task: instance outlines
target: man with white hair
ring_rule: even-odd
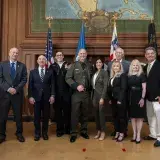
[[[122,48],[118,47],[115,51],[115,55],[116,59],[114,60],[121,62],[123,69],[124,73],[128,73],[130,64],[130,62],[124,59],[124,50]],[[111,68],[112,64],[112,61],[108,63],[108,72],[110,73]]]
[[[0,67],[0,88],[3,89],[3,94],[4,92],[3,99],[1,99],[0,112],[0,143],[4,142],[6,138],[6,133],[5,135],[6,129],[6,124],[8,116],[8,111],[9,113],[10,106],[12,106],[14,113],[17,129],[16,133],[17,139],[19,142],[23,142],[26,140],[25,139],[22,134],[23,132],[22,119],[22,115],[23,89],[27,81],[27,72],[25,64],[22,63],[18,61],[18,57],[19,51],[17,48],[11,48],[9,52],[9,60],[7,61],[1,62]]]
[[[53,73],[51,69],[46,69],[45,64],[46,66],[46,58],[44,55],[40,55],[38,58],[37,62],[39,67],[30,71],[29,81],[28,90],[28,95],[30,104],[34,105],[34,118],[35,134],[34,139],[35,141],[39,141],[41,136],[42,136],[44,140],[48,140],[48,127],[50,108],[50,104],[52,104],[54,103],[55,91],[55,86]],[[42,128],[41,125],[41,112],[43,116],[42,124]]]

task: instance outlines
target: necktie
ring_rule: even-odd
[[[40,76],[42,83],[44,79],[44,69],[42,67],[41,71]]]
[[[151,69],[151,64],[148,64],[147,71],[147,76],[148,76]]]
[[[15,67],[15,63],[11,63],[11,76],[12,80],[14,80],[16,72]]]

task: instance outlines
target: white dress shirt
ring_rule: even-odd
[[[155,60],[150,63],[148,63],[148,66],[150,66],[150,70],[148,71],[150,71],[152,67],[156,60]],[[148,67],[147,66],[147,68],[148,68]]]
[[[38,69],[40,77],[41,75],[41,69],[43,69],[43,72],[45,76],[45,67],[43,67],[43,68],[39,66]]]
[[[60,68],[61,68],[64,62],[64,61],[59,63],[57,62]]]
[[[93,77],[93,89],[95,89],[95,82],[97,77],[99,73],[100,72],[96,72]]]

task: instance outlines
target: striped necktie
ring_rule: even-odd
[[[147,76],[148,76],[151,69],[151,64],[148,64],[147,71]]]
[[[42,67],[41,71],[40,76],[42,83],[44,79],[44,69]]]

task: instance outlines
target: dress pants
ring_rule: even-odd
[[[48,99],[48,101],[43,99],[43,95],[41,99],[42,100],[35,102],[34,109],[34,121],[35,131],[35,135],[41,136],[41,119],[42,121],[42,135],[45,134],[49,133],[48,132],[48,125],[50,113],[50,104]],[[42,118],[41,116],[42,113]]]
[[[71,117],[70,98],[70,94],[69,96],[65,94],[61,93],[57,93],[56,95],[55,106],[55,112],[57,127],[57,132],[62,133],[70,131],[70,123]]]
[[[126,131],[126,117],[127,113],[125,105],[123,103],[121,104],[117,104],[117,100],[112,100],[112,114],[114,123],[114,127],[116,132],[125,133]]]
[[[150,134],[149,136],[153,138],[155,138],[160,141],[160,106],[159,102],[152,102],[147,100],[146,106],[147,112],[148,123],[149,123]]]
[[[11,106],[12,106],[13,111],[17,129],[16,131],[16,135],[18,135],[22,134],[23,130],[22,121],[22,95],[24,94],[17,93],[19,94],[11,95],[9,93],[5,93],[4,97],[3,98],[2,100],[1,98],[0,111],[0,139],[4,139],[6,136],[5,131],[6,133],[6,123],[8,118],[8,114]]]
[[[106,130],[105,119],[105,110],[104,105],[99,105],[99,102],[101,97],[100,96],[102,95],[98,94],[94,89],[93,94],[93,104],[95,116],[96,125],[96,129],[100,131],[104,131],[103,132]]]
[[[88,114],[89,100],[90,96],[89,92],[86,91],[82,92],[75,91],[72,96],[71,103],[72,107],[71,108],[71,135],[77,135],[78,131],[77,130],[78,123],[80,118],[81,129],[80,130],[81,133],[87,133],[88,118]]]

